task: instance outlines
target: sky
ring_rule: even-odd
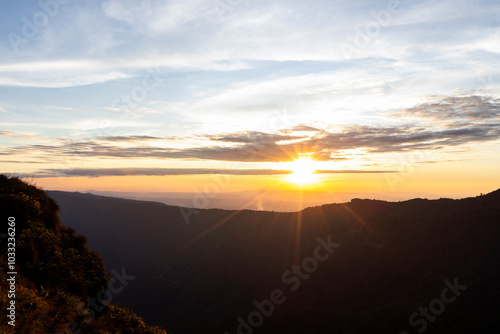
[[[500,2],[479,0],[433,1],[401,0],[378,1],[202,0],[179,1],[163,0],[86,0],[3,1],[0,14],[0,172],[29,177],[45,189],[80,191],[88,190],[154,192],[232,192],[263,189],[316,189],[321,191],[378,193],[389,192],[431,193],[440,196],[473,196],[500,188]],[[309,160],[317,173],[313,183],[301,184],[289,179],[296,159]]]

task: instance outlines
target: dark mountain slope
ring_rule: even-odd
[[[89,238],[90,247],[101,253],[108,269],[126,267],[128,272],[137,276],[124,293],[118,296],[120,302],[132,308],[148,320],[167,325],[176,333],[236,333],[239,315],[246,320],[257,309],[253,302],[269,299],[272,290],[281,289],[286,300],[275,307],[273,313],[252,328],[257,333],[385,333],[405,331],[416,334],[418,329],[430,333],[496,333],[500,328],[498,317],[500,308],[495,301],[500,292],[500,190],[484,196],[459,200],[433,200],[417,199],[398,203],[356,199],[348,203],[309,208],[297,213],[283,213],[248,211],[200,210],[190,216],[188,225],[180,209],[155,203],[116,199],[77,193],[49,192],[61,207],[61,220]],[[312,261],[320,238],[326,243],[329,237],[339,245],[325,261]],[[466,287],[451,303],[438,302],[448,283]],[[418,314],[420,306],[429,308],[430,303],[438,316]],[[288,272],[295,263],[302,266],[301,274]],[[435,309],[442,304],[445,310]],[[417,312],[410,323],[408,318]],[[304,272],[306,266],[311,272]]]
[[[58,207],[55,201],[47,196],[45,192],[16,178],[9,178],[0,174],[0,209],[3,225],[0,243],[0,305],[2,317],[0,324],[0,333],[36,334],[63,333],[69,328],[71,333],[92,334],[130,333],[147,334],[165,334],[165,331],[155,327],[149,327],[144,324],[143,320],[131,312],[113,305],[98,304],[95,308],[89,304],[90,300],[102,301],[98,296],[107,289],[109,278],[105,271],[102,259],[87,247],[85,238],[76,234],[74,230],[62,225],[57,215]],[[8,262],[8,258],[15,258],[15,266]],[[11,305],[15,305],[15,315],[12,311]]]

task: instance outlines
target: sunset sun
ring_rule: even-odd
[[[302,157],[290,163],[289,168],[292,172],[287,178],[287,180],[293,183],[303,185],[313,183],[317,181],[317,174],[315,174],[316,168],[316,162],[310,158]]]

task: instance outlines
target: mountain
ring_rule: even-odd
[[[290,212],[298,211],[308,207],[317,206],[326,203],[336,203],[348,201],[355,197],[359,197],[395,201],[417,197],[434,198],[438,198],[441,196],[435,194],[427,193],[386,192],[374,193],[355,193],[309,190],[300,189],[292,190],[264,190],[260,190],[220,193],[216,192],[212,193],[208,192],[185,192],[181,193],[169,192],[117,192],[88,190],[87,193],[110,197],[159,202],[170,205],[206,209],[211,209],[213,208],[231,210],[240,210],[244,209],[269,211]]]
[[[102,255],[107,268],[123,268],[135,278],[117,298],[118,302],[136,311],[149,322],[161,324],[174,333],[419,333],[497,333],[500,328],[499,312],[500,278],[500,189],[487,195],[458,200],[444,199],[435,200],[417,199],[401,202],[354,199],[348,203],[319,206],[292,213],[282,213],[261,211],[193,210],[151,202],[128,200],[79,193],[49,192],[61,207],[62,222],[88,237],[89,247]]]
[[[62,225],[57,215],[58,207],[55,201],[47,196],[45,192],[16,178],[10,178],[0,174],[0,209],[4,226],[0,240],[0,306],[2,310],[2,320],[0,324],[0,333],[35,334],[59,333],[104,334],[126,333],[147,334],[167,334],[163,329],[147,326],[143,320],[129,310],[105,302],[110,300],[126,285],[128,277],[117,271],[107,274],[102,259],[86,246],[86,239],[72,229]]]

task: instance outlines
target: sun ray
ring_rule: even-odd
[[[294,263],[298,264],[300,259],[301,236],[302,224],[302,214],[303,196],[303,192],[301,189],[299,192],[298,208],[296,226],[296,231],[295,250]]]
[[[232,219],[242,212],[249,209],[255,203],[265,197],[266,194],[273,190],[276,186],[268,189],[263,192],[247,202],[247,203],[243,205],[241,209],[234,211],[224,218],[219,221],[202,233],[194,238],[189,242],[177,249],[176,252],[182,252],[189,248],[196,243]]]

